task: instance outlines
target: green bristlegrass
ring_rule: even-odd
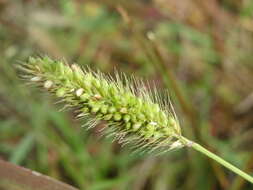
[[[165,101],[158,97],[158,93],[150,88],[145,87],[142,82],[137,81],[133,79],[129,79],[123,75],[122,76],[116,75],[116,80],[99,72],[92,72],[89,68],[83,69],[74,64],[70,66],[64,62],[51,60],[49,57],[36,58],[30,57],[28,61],[24,63],[20,66],[24,74],[22,76],[30,82],[35,85],[43,88],[54,94],[64,102],[66,107],[74,107],[78,113],[76,117],[85,118],[87,128],[91,128],[100,122],[104,122],[105,126],[102,132],[106,135],[113,136],[121,145],[130,144],[138,151],[161,153],[186,146],[194,149],[215,160],[232,171],[236,173],[253,184],[253,178],[249,175],[240,170],[198,144],[189,140],[181,135],[179,123],[174,113],[173,108],[170,103],[169,99]]]

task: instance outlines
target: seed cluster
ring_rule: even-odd
[[[126,143],[133,141],[139,146],[155,148],[167,145],[172,145],[180,134],[180,129],[177,121],[174,116],[170,112],[163,110],[159,104],[154,102],[149,93],[145,88],[134,89],[127,80],[125,86],[119,77],[115,80],[98,72],[96,73],[88,69],[82,69],[78,66],[74,64],[70,66],[60,61],[55,61],[47,57],[37,58],[30,57],[28,61],[22,65],[22,69],[26,72],[30,81],[43,87],[65,101],[69,105],[78,108],[79,113],[78,117],[87,116],[95,122],[100,121],[106,121],[107,125],[106,130],[108,134],[114,134],[117,140]]]

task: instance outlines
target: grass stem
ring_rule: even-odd
[[[190,146],[191,147],[197,151],[198,151],[212,159],[216,161],[223,166],[237,174],[246,180],[252,183],[253,185],[253,177],[246,173],[241,170],[228,162],[223,159],[215,154],[211,152],[202,146],[197,143],[193,142]]]

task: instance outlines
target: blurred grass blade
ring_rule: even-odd
[[[10,158],[10,162],[17,164],[20,164],[25,158],[29,152],[32,148],[34,144],[34,139],[35,139],[33,134],[31,133],[28,134],[24,137],[23,138],[20,143],[12,153],[11,157]]]
[[[93,190],[97,190],[112,189],[117,189],[117,186],[120,186],[122,182],[130,180],[127,178],[130,178],[130,176],[124,176],[120,178],[106,180],[100,181],[99,181],[95,184],[94,184],[88,189]]]

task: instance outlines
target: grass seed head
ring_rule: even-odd
[[[164,103],[159,99],[156,91],[152,92],[143,86],[143,82],[134,81],[134,85],[130,84],[129,79],[117,75],[115,80],[98,72],[94,72],[89,69],[81,69],[78,65],[74,64],[70,66],[64,62],[51,60],[49,57],[31,57],[27,62],[22,65],[24,71],[31,71],[24,73],[30,76],[30,82],[43,87],[58,97],[63,99],[65,103],[78,109],[78,116],[85,117],[90,129],[92,127],[100,121],[106,121],[106,126],[104,132],[107,135],[113,135],[115,139],[124,145],[130,143],[139,150],[149,151],[158,150],[167,150],[182,146],[177,139],[181,136],[180,128],[177,120],[171,109],[171,103]]]

